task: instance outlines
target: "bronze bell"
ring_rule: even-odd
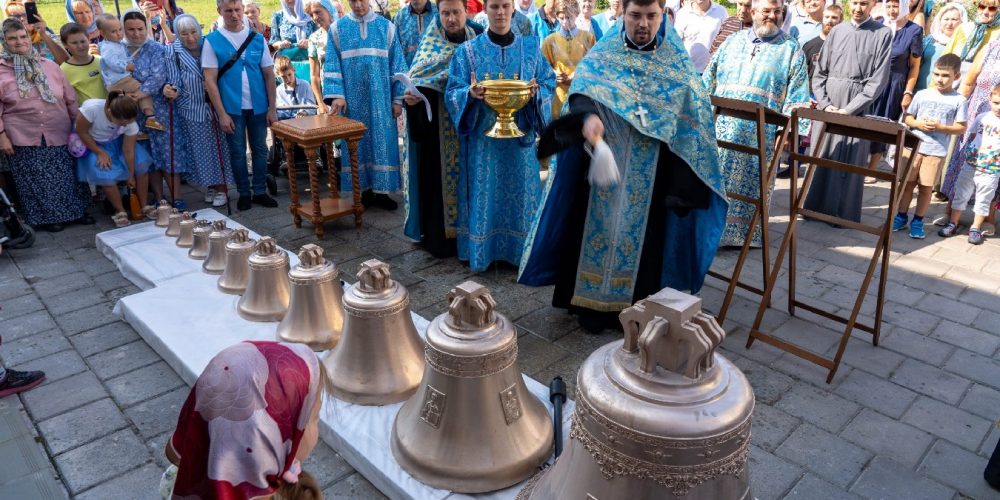
[[[248,285],[237,305],[238,314],[248,321],[280,321],[287,311],[289,302],[289,260],[286,252],[279,249],[274,239],[270,237],[263,237],[257,245],[255,252],[248,257],[249,274]]]
[[[190,215],[184,214],[187,216],[179,222],[179,233],[177,237],[176,244],[178,247],[187,248],[191,248],[194,242],[193,233],[194,228],[198,225],[199,221],[190,217]]]
[[[173,210],[170,204],[167,200],[160,200],[156,210],[156,219],[154,225],[158,227],[167,227],[169,223],[169,217]]]
[[[167,229],[165,232],[165,236],[177,238],[180,233],[180,227],[179,225],[180,221],[190,218],[190,214],[186,212],[181,212],[176,209],[172,209],[172,210],[168,217],[168,224]]]
[[[383,405],[404,401],[414,394],[424,373],[423,343],[415,327],[410,312],[408,291],[391,277],[388,265],[374,258],[363,263],[357,275],[359,281],[348,288],[343,297],[343,304],[346,315],[343,336],[338,344],[323,360],[334,396],[348,402],[365,405]]]
[[[337,266],[323,257],[323,249],[316,244],[306,244],[299,250],[299,264],[288,273],[291,289],[288,311],[277,327],[278,340],[305,344],[315,351],[323,351],[333,348],[341,338],[344,324],[344,312],[342,303],[343,289],[338,278],[339,272]]]
[[[208,235],[213,231],[213,223],[206,220],[198,220],[196,225],[192,231],[192,245],[188,252],[189,257],[196,260],[203,260],[207,258],[209,249]],[[224,228],[225,224],[224,221],[217,221],[222,223]]]
[[[480,284],[468,281],[449,291],[449,311],[435,318],[427,329],[425,354],[427,365],[418,390],[401,408],[394,423],[391,443],[393,455],[402,468],[419,480],[431,486],[461,493],[476,493],[496,490],[513,485],[529,477],[551,455],[553,444],[553,428],[546,408],[525,386],[517,360],[517,335],[513,325],[506,317],[494,312],[495,302],[489,291]]]
[[[233,235],[233,230],[226,227],[225,220],[217,220],[212,223],[212,230],[208,236],[208,254],[202,266],[204,273],[220,275],[225,269],[226,265],[226,245],[229,239]]]
[[[246,289],[249,277],[249,268],[248,259],[251,253],[255,250],[257,242],[249,237],[249,231],[241,228],[235,230],[230,238],[225,244],[225,269],[217,282],[219,290],[228,294],[241,295]]]
[[[730,361],[714,352],[726,334],[713,317],[701,311],[701,298],[666,288],[620,313],[625,338],[596,349],[578,370],[576,398],[569,443],[554,465],[532,479],[520,493],[517,499],[634,499],[739,500],[752,498],[747,464],[754,399],[752,388],[743,373]]]

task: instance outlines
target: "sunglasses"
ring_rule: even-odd
[[[998,10],[998,6],[989,6],[982,4],[978,4],[978,9],[981,10],[985,10],[991,12],[995,12]]]

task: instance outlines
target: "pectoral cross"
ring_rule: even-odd
[[[646,115],[648,115],[648,111],[640,104],[637,110],[632,113],[638,118],[638,119],[642,127],[646,127],[648,126],[647,122]]]

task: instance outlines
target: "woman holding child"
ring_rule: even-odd
[[[205,202],[218,207],[226,205],[225,185],[232,177],[230,169],[228,143],[217,128],[210,105],[206,103],[201,64],[201,53],[203,42],[200,25],[194,16],[184,14],[177,17],[174,23],[177,39],[166,48],[168,83],[163,90],[163,94],[173,106],[173,116],[176,134],[174,138],[175,172],[183,167],[189,183],[207,188]],[[221,154],[222,168],[218,161]]]

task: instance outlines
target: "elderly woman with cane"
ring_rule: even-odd
[[[172,147],[174,165],[183,165],[187,168],[186,177],[190,184],[206,188],[205,202],[217,207],[225,206],[228,202],[227,182],[231,178],[228,143],[220,137],[217,125],[214,121],[210,104],[206,102],[201,65],[201,53],[203,42],[199,23],[193,15],[184,14],[177,17],[174,23],[177,39],[166,48],[167,79],[169,83],[163,90],[163,95],[168,99],[174,132]]]

